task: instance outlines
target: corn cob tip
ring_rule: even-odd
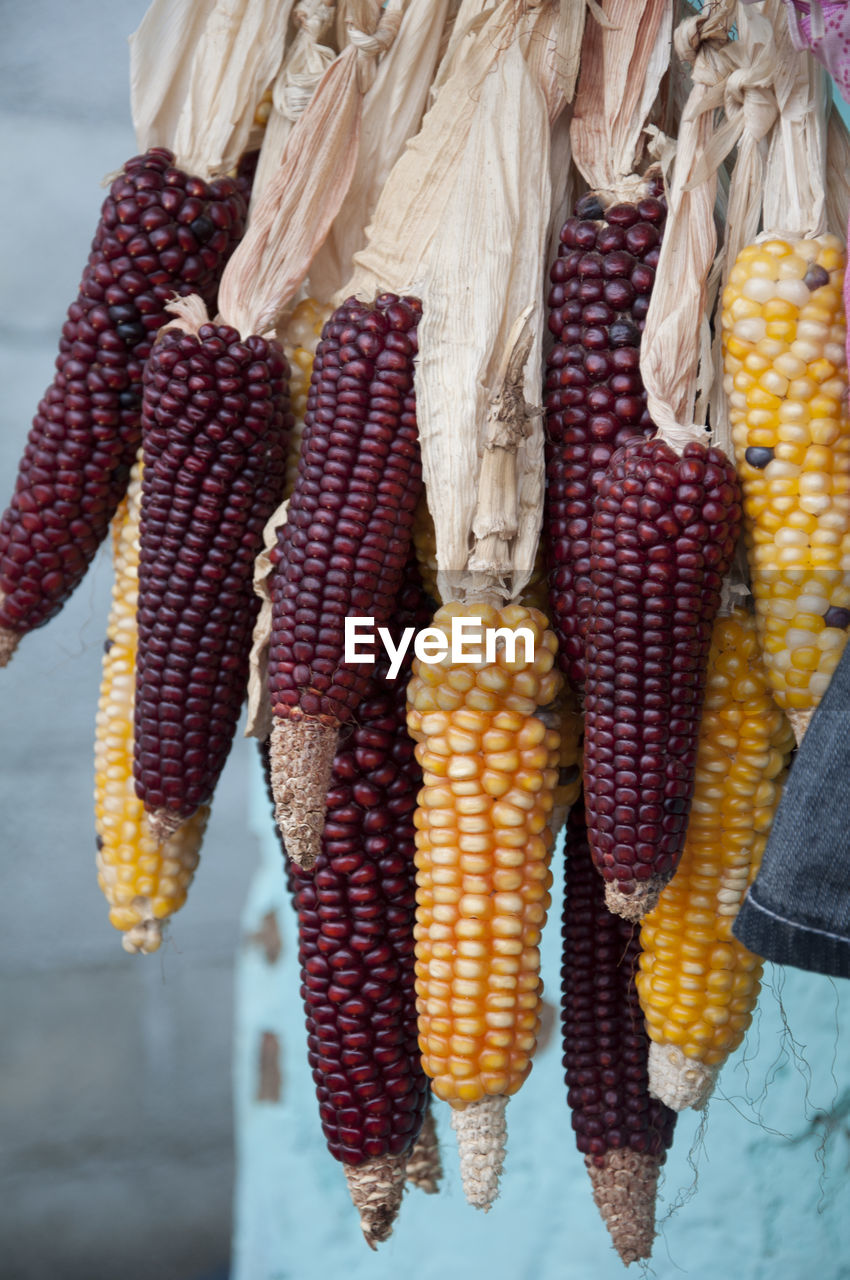
[[[161,944],[163,935],[162,922],[153,916],[151,900],[143,898],[135,898],[133,905],[134,909],[138,910],[142,918],[122,934],[122,948],[130,954],[151,954],[157,951]]]
[[[797,746],[799,747],[813,715],[815,708],[800,709],[790,708],[785,712],[792,727]]]
[[[438,1192],[443,1173],[436,1127],[430,1106],[426,1113],[421,1130],[407,1160],[406,1171],[406,1182],[421,1189],[427,1194],[434,1194]]]
[[[598,1165],[594,1156],[585,1157],[591,1181],[594,1200],[612,1239],[613,1244],[624,1265],[650,1258],[655,1232],[655,1208],[660,1157],[626,1148],[607,1151]]]
[[[304,870],[312,869],[319,854],[321,838],[325,823],[326,804],[338,739],[338,729],[311,718],[292,720],[275,718],[270,740],[270,767],[275,806],[275,816],[289,856]]]
[[[406,1154],[388,1155],[370,1158],[358,1165],[343,1164],[352,1202],[357,1210],[365,1240],[371,1249],[376,1250],[377,1244],[386,1241],[389,1237],[403,1197],[407,1165]]]
[[[8,628],[0,627],[0,668],[5,667],[11,659],[20,641],[21,634]],[[1,609],[4,597],[0,593],[0,607]]]
[[[639,882],[633,892],[627,894],[622,892],[615,881],[607,882],[605,888],[605,902],[609,911],[629,921],[638,922],[656,906],[661,893],[669,881],[669,877],[651,876],[647,880]]]
[[[158,844],[164,844],[182,827],[187,818],[174,813],[164,808],[160,808],[150,811],[145,811],[145,820],[151,835]]]
[[[719,1072],[719,1067],[703,1063],[696,1059],[686,1056],[678,1046],[651,1042],[649,1051],[648,1072],[650,1093],[677,1113],[687,1108],[701,1109],[705,1107],[714,1089]]]
[[[467,1201],[475,1207],[488,1211],[499,1194],[499,1183],[504,1162],[507,1135],[505,1113],[506,1095],[486,1095],[461,1109],[453,1109],[451,1116],[452,1127],[456,1131],[463,1188]]]

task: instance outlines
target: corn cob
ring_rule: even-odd
[[[156,842],[143,820],[143,805],[136,795],[133,782],[133,740],[134,678],[137,644],[136,613],[138,582],[141,461],[131,473],[128,491],[113,520],[114,582],[96,724],[95,763],[95,817],[98,881],[110,907],[109,922],[123,933],[122,944],[128,952],[155,952],[161,943],[162,923],[182,906],[198,862],[199,850],[210,811],[203,805],[189,822],[165,842]]]
[[[607,910],[601,880],[592,864],[582,804],[577,802],[569,814],[565,847],[565,895],[563,915],[562,1023],[568,1104],[579,1150],[584,1155],[596,1203],[624,1264],[650,1256],[655,1230],[654,1222],[658,1173],[672,1142],[676,1113],[650,1095],[648,1079],[649,1040],[644,1029],[634,982],[640,948],[637,934],[629,923]]]
[[[639,368],[641,336],[653,286],[666,213],[657,183],[650,183],[647,196],[636,203],[615,203],[605,209],[599,196],[592,192],[582,197],[561,231],[559,254],[550,271],[549,328],[555,339],[547,361],[545,384],[547,482],[544,517],[544,538],[549,576],[550,612],[559,641],[559,663],[576,689],[584,684],[584,633],[591,600],[590,532],[594,501],[599,481],[615,450],[632,437],[654,434]]]
[[[420,1047],[434,1094],[452,1104],[467,1198],[480,1207],[488,1207],[497,1193],[504,1141],[503,1105],[527,1077],[540,1023],[541,991],[538,944],[549,904],[551,835],[547,827],[557,777],[558,737],[535,713],[554,699],[562,680],[553,667],[557,641],[540,612],[513,605],[498,611],[489,605],[451,603],[438,610],[432,625],[449,638],[455,618],[481,619],[481,637],[469,642],[470,660],[453,664],[449,655],[432,665],[415,661],[408,693],[408,723],[424,773],[416,817],[417,881],[416,965]],[[496,628],[529,630],[533,638],[533,654],[506,650],[504,634],[488,660],[483,639]]]
[[[308,394],[316,349],[323,327],[331,313],[330,307],[324,306],[311,298],[307,298],[298,304],[286,326],[286,339],[284,343],[284,351],[291,370],[290,391],[290,407],[293,418],[293,427],[290,435],[284,491],[284,498],[289,498],[294,489],[306,413]]]
[[[744,495],[745,529],[759,630],[767,673],[777,702],[789,713],[799,741],[842,653],[850,624],[850,433],[842,287],[845,259],[841,243],[832,235],[805,239],[770,238],[744,248],[733,268],[723,296],[722,322],[726,388],[737,464]]]
[[[566,683],[553,708],[560,737],[558,768],[558,781],[554,794],[554,805],[550,821],[553,836],[557,836],[563,826],[570,809],[580,796],[582,785],[582,762],[584,725],[578,697],[570,685]]]
[[[274,721],[271,748],[277,819],[290,855],[307,867],[315,860],[339,726],[351,719],[362,697],[372,668],[370,662],[345,662],[344,623],[346,616],[369,616],[377,626],[387,623],[393,611],[409,549],[413,516],[422,489],[412,376],[420,303],[384,293],[370,306],[349,298],[326,325],[315,358],[298,474],[286,522],[271,553],[272,636],[269,657],[269,684]]]
[[[85,574],[124,492],[139,443],[142,368],[156,333],[168,317],[165,305],[175,293],[198,292],[210,306],[214,303],[220,274],[244,227],[245,204],[234,182],[225,178],[208,184],[175,168],[169,151],[157,147],[128,161],[109,189],[78,293],[64,324],[54,380],[38,407],[20,464],[14,495],[0,522],[0,666],[7,662],[22,635],[54,617]]]
[[[387,679],[388,663],[382,659],[374,668],[350,735],[341,741],[335,759],[320,852],[312,873],[290,864],[289,877],[299,921],[299,956],[308,1034],[308,1053],[317,1092],[322,1126],[332,1156],[342,1161],[367,1242],[386,1240],[400,1203],[413,1146],[423,1122],[428,1092],[418,1053],[414,983],[413,927],[415,903],[413,814],[422,775],[405,724],[405,692],[411,664],[409,657],[394,680]],[[421,626],[431,612],[411,561],[393,628],[396,640],[405,625]]]
[[[263,526],[281,499],[289,424],[286,362],[278,343],[254,335],[244,339],[230,326],[205,322],[205,308],[192,298],[176,305],[182,326],[164,332],[145,368],[143,417],[144,467],[141,519],[135,731],[135,780],[155,835],[163,839],[210,798],[230,748],[245,692],[253,624],[260,601],[252,591],[253,562],[262,546]]]
[[[607,882],[608,907],[636,920],[653,906],[661,889],[672,875],[682,849],[693,787],[697,734],[713,620],[719,607],[721,581],[732,560],[740,518],[739,491],[733,466],[720,450],[691,441],[678,457],[664,441],[638,439],[617,452],[600,484],[590,537],[594,607],[587,624],[585,707],[584,780],[589,837],[594,860]]]
[[[408,1184],[419,1187],[427,1194],[437,1194],[443,1176],[438,1137],[433,1112],[433,1108],[430,1104],[430,1095],[426,1095],[426,1107],[422,1127],[407,1159],[405,1175]]]
[[[693,802],[685,846],[676,874],[642,924],[640,968],[637,987],[651,1041],[649,1065],[651,1091],[674,1109],[703,1105],[712,1092],[720,1067],[742,1041],[758,997],[762,962],[734,938],[731,929],[745,893],[758,869],[794,744],[791,726],[773,702],[759,651],[754,618],[740,608],[715,622],[699,738]]]

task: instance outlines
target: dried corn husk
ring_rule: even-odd
[[[206,179],[232,171],[246,148],[258,103],[279,69],[283,57],[292,0],[154,0],[137,30],[130,38],[131,109],[139,147],[168,146],[183,169]]]
[[[551,203],[549,172],[550,121],[564,108],[556,61],[557,10],[550,4],[533,5],[504,0],[474,36],[466,37],[420,131],[396,164],[382,193],[365,247],[356,257],[356,271],[344,291],[369,298],[384,289],[419,296],[423,304],[416,385],[418,420],[428,501],[436,523],[440,591],[444,599],[463,599],[489,592],[501,600],[519,592],[530,574],[539,530],[543,480],[542,429],[539,416],[526,403],[539,404],[544,258]],[[511,419],[504,419],[504,375],[516,372],[518,355],[524,352],[520,384],[510,386]],[[533,49],[535,71],[525,59]]]
[[[639,174],[645,166],[646,148],[644,129],[669,63],[672,31],[672,0],[603,0],[602,9],[606,25],[594,19],[586,24],[583,43],[581,73],[573,113],[571,136],[574,162],[591,188],[612,201],[633,198],[643,185]]]
[[[309,104],[288,136],[278,170],[253,208],[248,231],[229,262],[219,288],[220,314],[243,334],[274,330],[306,275],[345,198],[355,170],[360,138],[363,96],[372,82],[374,65],[380,54],[390,47],[398,31],[400,17],[397,9],[388,5],[373,36],[348,46],[328,67]]]
[[[287,139],[296,122],[306,108],[324,74],[336,56],[336,51],[325,42],[334,18],[334,3],[323,0],[301,0],[293,9],[292,18],[295,34],[287,50],[285,58],[272,86],[272,106],[267,120],[252,190],[252,199],[258,202],[280,165]]]
[[[733,0],[719,0],[701,14],[684,20],[675,31],[676,54],[692,64],[692,89],[682,120],[668,195],[668,214],[655,283],[641,345],[641,372],[647,392],[648,409],[661,437],[679,452],[689,440],[705,438],[704,417],[712,374],[710,339],[706,317],[708,277],[716,245],[714,206],[717,182],[716,168],[700,166],[715,133],[714,102],[726,77],[735,69],[728,39],[736,8]]]
[[[775,89],[780,115],[772,135],[766,167],[763,223],[765,232],[802,236],[821,236],[826,230],[826,166],[829,83],[827,73],[810,55],[794,48],[788,28],[783,0],[764,0],[763,11],[772,23],[777,55]]]
[[[829,114],[827,130],[827,189],[826,194],[828,231],[842,239],[846,238],[850,208],[850,133],[836,105],[832,102]]]
[[[325,301],[342,287],[350,275],[354,253],[364,245],[367,226],[389,173],[407,141],[419,129],[437,60],[450,0],[409,0],[393,45],[379,63],[374,81],[364,98],[359,149],[355,171],[342,209],[314,260],[310,270],[309,292],[312,297]]]

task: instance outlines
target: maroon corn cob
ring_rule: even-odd
[[[423,1122],[429,1085],[420,1063],[414,983],[415,848],[414,813],[422,777],[406,727],[406,687],[410,672],[410,656],[395,679],[387,680],[388,663],[377,663],[358,710],[357,721],[335,755],[320,852],[312,873],[290,864],[289,881],[299,919],[299,954],[308,1037],[308,1053],[316,1088],[322,1126],[331,1154],[345,1165],[351,1191],[368,1241],[386,1239],[401,1198],[409,1155]],[[426,626],[432,614],[411,561],[393,627],[397,639],[403,625]],[[381,1199],[374,1196],[373,1183],[385,1185]]]
[[[327,322],[315,356],[296,482],[272,558],[275,568],[270,580],[273,612],[268,685],[275,722],[270,743],[277,817],[290,854],[307,867],[315,860],[338,728],[351,718],[364,694],[373,668],[371,663],[344,661],[344,624],[346,616],[366,616],[383,626],[393,613],[411,540],[413,516],[422,489],[413,386],[416,328],[422,310],[417,300],[384,294],[370,306],[351,298]]]
[[[588,828],[593,859],[607,882],[608,907],[635,920],[650,910],[675,868],[683,846],[693,792],[697,737],[712,626],[719,604],[722,579],[730,566],[741,521],[740,491],[733,465],[723,452],[693,441],[678,456],[662,439],[632,441],[616,454],[599,486],[591,533],[591,575],[595,597],[587,628],[585,703],[584,773]]]
[[[590,1174],[594,1198],[624,1264],[649,1256],[654,1236],[655,1205],[658,1171],[672,1142],[676,1113],[649,1094],[648,1074],[649,1044],[634,982],[640,950],[639,930],[607,909],[602,882],[591,859],[581,798],[571,809],[567,822],[565,848],[565,897],[563,913],[562,1016],[565,1077],[576,1140]]]
[[[144,469],[141,512],[134,771],[136,789],[157,831],[165,834],[209,800],[228,754],[246,690],[252,630],[259,604],[252,588],[253,562],[262,547],[263,527],[281,498],[289,427],[287,365],[278,343],[254,335],[244,339],[228,325],[204,323],[196,331],[168,330],[157,344],[145,368],[143,418]]]
[[[660,184],[650,183],[650,195],[636,203],[616,203],[605,209],[595,192],[582,197],[561,231],[559,254],[550,271],[549,328],[556,339],[548,358],[545,379],[547,489],[545,494],[544,533],[552,623],[559,640],[559,663],[575,689],[584,682],[584,635],[590,602],[590,528],[597,487],[614,451],[632,437],[654,434],[639,368],[640,342],[654,281],[666,211],[664,200],[655,197]]]
[[[105,200],[85,271],[63,328],[54,380],[38,407],[20,464],[14,495],[0,523],[0,665],[7,661],[21,636],[55,617],[87,570],[123,494],[139,446],[142,369],[158,330],[167,321],[166,303],[176,294],[198,293],[212,308],[223,267],[245,228],[246,204],[235,183],[225,178],[208,184],[173,167],[173,155],[160,147],[127,161]]]

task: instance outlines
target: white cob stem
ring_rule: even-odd
[[[611,1236],[612,1241],[624,1265],[649,1258],[655,1234],[655,1209],[659,1164],[658,1157],[625,1148],[606,1152],[601,1167],[594,1163],[592,1157],[585,1158],[592,1185],[594,1200]]]
[[[505,1112],[507,1097],[500,1095],[489,1095],[470,1103],[461,1110],[452,1110],[451,1122],[457,1137],[462,1182],[465,1196],[470,1204],[487,1212],[499,1195],[499,1184],[505,1156],[507,1134]]]
[[[676,1112],[689,1108],[700,1109],[706,1105],[714,1089],[720,1069],[686,1056],[677,1045],[662,1045],[653,1041],[650,1045],[648,1065],[649,1089],[652,1095]]]
[[[289,856],[305,870],[312,869],[320,852],[321,838],[325,823],[326,803],[338,741],[338,729],[311,718],[296,720],[275,718],[270,739],[270,765],[275,807],[275,816]]]
[[[408,1183],[421,1189],[427,1194],[435,1194],[438,1190],[443,1174],[438,1138],[432,1109],[429,1104],[420,1132],[407,1160],[405,1177]]]

